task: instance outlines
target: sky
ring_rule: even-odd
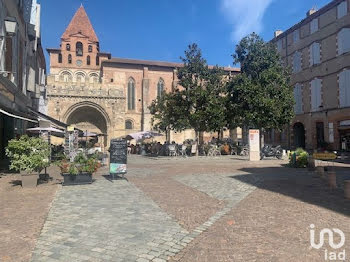
[[[252,32],[256,32],[267,41],[272,39],[274,31],[278,29],[286,30],[304,18],[307,11],[313,7],[321,8],[331,0],[57,0],[41,0],[41,16],[42,42],[44,48],[55,48],[59,47],[61,37],[77,9],[83,4],[91,21],[100,42],[101,51],[111,53],[113,57],[178,62],[189,44],[194,43],[198,44],[208,64],[224,66],[233,66],[232,55],[239,40]],[[45,52],[47,61],[48,64],[47,52]]]

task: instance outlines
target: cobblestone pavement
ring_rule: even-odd
[[[54,203],[41,234],[32,261],[144,261],[156,258],[166,259],[180,248],[179,243],[189,233],[176,223],[151,200],[145,197],[143,193],[130,183],[125,180],[117,180],[112,182],[104,179],[100,179],[91,185],[81,186],[63,187]]]
[[[319,261],[323,254],[315,250],[309,250],[309,225],[314,222],[317,227],[339,227],[350,237],[349,229],[343,227],[350,222],[350,209],[349,202],[344,200],[341,192],[328,190],[323,181],[306,171],[281,167],[282,161],[268,160],[256,163],[230,158],[150,158],[133,156],[129,159],[127,180],[116,180],[112,182],[102,176],[108,171],[104,168],[94,177],[98,179],[92,185],[64,187],[58,192],[34,251],[32,261],[136,261],[140,262],[153,261],[219,262],[224,261]]]

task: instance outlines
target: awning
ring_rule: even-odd
[[[68,125],[62,122],[51,117],[40,112],[34,110],[30,108],[28,108],[30,112],[31,112],[38,117],[38,120],[45,120],[49,121],[52,125],[53,126],[59,128],[66,129]]]
[[[8,116],[19,119],[35,123],[38,123],[38,121],[33,119],[28,118],[30,117],[28,117],[18,115],[22,113],[14,112],[9,113],[11,112],[7,112],[11,110],[6,111],[0,108],[0,113],[2,113]],[[22,115],[24,115],[23,113]]]

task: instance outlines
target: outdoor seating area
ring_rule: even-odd
[[[249,156],[249,146],[241,146],[237,141],[236,143],[231,140],[222,140],[214,139],[199,146],[194,140],[188,140],[181,143],[175,143],[175,141],[170,143],[166,142],[162,143],[158,142],[140,142],[135,144],[131,143],[128,146],[128,154],[132,154],[154,156],[186,157],[194,156],[197,155],[197,150],[199,156],[211,156],[232,155]]]

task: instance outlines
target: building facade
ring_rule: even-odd
[[[40,24],[40,5],[34,0],[0,0],[0,168],[5,160],[5,150],[8,140],[25,133],[27,128],[38,123],[38,119],[32,115],[32,111],[36,112],[40,109],[39,104],[46,105],[45,101],[46,67],[44,53],[41,45]]]
[[[280,31],[275,31],[275,38],[271,41],[275,43],[285,65],[290,67],[292,71],[291,82],[294,89],[295,104],[294,109],[296,115],[289,130],[279,133],[271,131],[265,138],[266,142],[282,143],[285,147],[303,147],[307,149],[315,149],[326,148],[336,150],[350,150],[350,25],[349,0],[334,0],[319,10],[312,9],[307,12],[306,18],[284,32]]]
[[[164,91],[169,92],[177,85],[177,68],[183,64],[175,63],[117,58],[112,58],[110,53],[101,52],[98,38],[82,5],[75,14],[66,30],[62,35],[60,48],[51,48],[47,49],[50,55],[50,74],[47,79],[48,85],[48,114],[52,117],[69,125],[73,125],[82,130],[105,134],[102,144],[107,146],[110,139],[120,137],[135,132],[152,130],[150,113],[148,108],[153,100]],[[187,130],[181,133],[171,132],[169,140],[173,141],[182,142],[186,139],[193,139],[195,135],[193,130]],[[233,68],[225,68],[227,74],[236,74],[240,70]]]

